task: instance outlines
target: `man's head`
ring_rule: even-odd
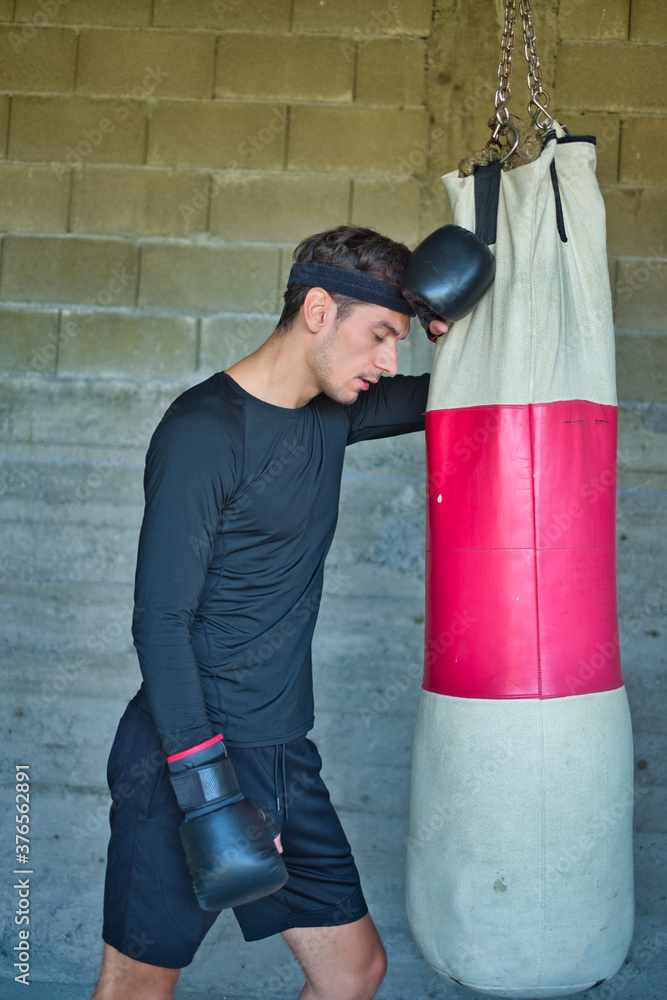
[[[395,286],[398,293],[403,271],[410,257],[410,251],[405,245],[392,240],[370,229],[351,225],[344,225],[308,237],[297,246],[293,254],[293,263],[321,264],[364,275]],[[284,305],[276,333],[285,333],[291,328],[304,302],[311,284],[289,284],[284,296]],[[331,297],[338,307],[337,319],[339,323],[363,300],[333,291]]]
[[[305,239],[294,252],[294,261],[285,295],[285,307],[273,337],[296,335],[304,346],[307,368],[319,392],[324,392],[339,403],[348,404],[383,375],[397,373],[397,341],[407,337],[412,309],[400,292],[400,279],[410,252],[407,247],[369,229],[351,226],[342,226]]]

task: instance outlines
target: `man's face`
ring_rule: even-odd
[[[322,392],[338,402],[349,405],[383,375],[395,375],[397,371],[397,342],[406,338],[410,329],[409,317],[381,306],[366,304],[355,306],[349,315],[341,321],[334,320],[328,330],[322,330],[317,336],[323,338],[314,346],[311,356],[311,365]]]

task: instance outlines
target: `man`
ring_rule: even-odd
[[[385,972],[385,952],[367,909],[349,846],[319,773],[322,761],[306,735],[314,723],[310,647],[320,600],[324,561],[334,534],[345,446],[356,441],[423,429],[429,376],[384,378],[397,373],[397,342],[408,336],[411,308],[397,288],[410,251],[404,246],[365,228],[343,226],[304,240],[295,251],[283,312],[275,331],[257,351],[180,396],[166,413],[151,442],[146,461],[146,504],[138,555],[133,633],[144,681],[121,720],[109,760],[109,782],[113,799],[104,910],[105,955],[93,1000],[167,1000],[222,906],[231,905],[247,941],[281,932],[305,971],[302,1000],[365,1000],[374,996]],[[240,810],[254,810],[256,835],[230,834]],[[246,883],[250,855],[266,884],[251,897]],[[212,839],[225,863],[217,868],[201,843]],[[284,868],[266,830],[276,821]],[[432,332],[445,332],[445,323],[433,322]],[[216,787],[206,792],[205,770]]]

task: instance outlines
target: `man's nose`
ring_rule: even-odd
[[[380,346],[377,363],[381,370],[389,375],[393,375],[397,374],[398,368],[397,343],[393,336],[387,336]]]

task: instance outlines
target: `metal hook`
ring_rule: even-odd
[[[514,140],[508,152],[497,161],[493,157],[492,145],[500,145],[498,138],[493,138],[487,142],[486,147],[489,151],[489,163],[494,162],[498,162],[502,165],[518,148],[520,141],[518,129],[508,120],[502,127],[503,132],[506,128],[510,128],[514,134]]]
[[[514,134],[514,140],[510,150],[498,161],[502,165],[511,156],[512,156],[519,146],[520,138],[518,130],[514,124],[508,121],[505,127],[511,129]]]

